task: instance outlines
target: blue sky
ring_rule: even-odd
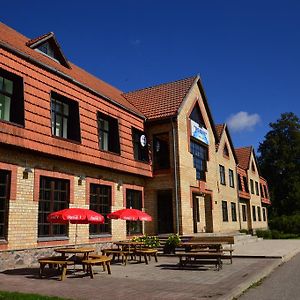
[[[120,1],[54,1],[49,2],[39,1],[5,1],[1,2],[0,20],[30,38],[52,31],[54,32],[67,58],[74,63],[124,91],[128,91],[188,77],[197,74],[201,77],[215,123],[228,122],[231,126],[231,136],[236,147],[253,145],[256,149],[269,129],[268,124],[277,120],[283,112],[292,111],[300,117],[300,1],[255,1],[188,0],[182,1],[159,0]]]

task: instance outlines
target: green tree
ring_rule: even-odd
[[[271,210],[271,215],[285,215],[300,214],[300,120],[298,116],[291,112],[281,114],[281,118],[274,123],[270,123],[271,130],[266,134],[265,139],[259,146],[258,151],[260,155],[258,159],[261,171],[263,175],[267,180],[269,185],[272,203]]]

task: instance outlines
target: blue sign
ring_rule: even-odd
[[[208,145],[209,145],[209,135],[207,129],[206,129],[202,127],[197,123],[195,121],[191,120],[191,135],[195,138],[199,140]]]

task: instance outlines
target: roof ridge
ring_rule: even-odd
[[[150,89],[156,88],[162,86],[170,84],[179,83],[177,82],[184,81],[189,79],[193,79],[195,80],[197,78],[198,74],[197,75],[191,76],[181,79],[179,79],[177,80],[164,83],[162,83],[147,87],[131,91],[123,93],[125,95],[132,94],[130,93],[135,93],[140,91],[144,91]]]

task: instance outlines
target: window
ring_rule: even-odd
[[[194,121],[195,122],[201,126],[199,127],[203,127],[206,128],[205,125],[200,109],[198,104],[196,104],[193,109],[190,115],[190,119]]]
[[[90,224],[89,227],[89,231],[90,235],[109,234],[111,234],[111,221],[108,219],[106,217],[111,211],[111,187],[109,186],[94,184],[90,184],[90,209],[99,213],[103,215],[105,218],[105,223],[103,224]]]
[[[223,151],[223,155],[226,157],[229,157],[229,153],[227,145],[225,144]]]
[[[268,191],[266,186],[264,184],[263,189],[264,187],[264,193],[266,198],[270,198],[269,197]]]
[[[263,221],[266,221],[266,208],[262,208],[263,216]]]
[[[59,95],[53,92],[51,94],[51,107],[52,129],[52,135],[59,137],[76,141],[80,142],[81,138],[80,137],[79,109],[78,103],[63,96]]]
[[[236,203],[232,202],[231,203],[231,207],[232,221],[235,222],[237,221],[236,207]]]
[[[242,191],[242,181],[241,176],[242,175],[238,174],[238,187],[239,191]]]
[[[133,140],[134,156],[135,160],[141,161],[144,162],[149,162],[148,147],[148,145],[146,137],[144,133],[144,132],[134,128],[132,128],[132,136]]]
[[[38,216],[38,237],[67,237],[67,232],[68,226],[60,224],[53,224],[48,222],[47,219],[48,214],[56,211],[64,209],[69,207],[69,180],[58,179],[47,177],[42,177],[41,175],[40,180],[39,205]]]
[[[249,188],[247,178],[244,176],[243,175],[243,179],[245,191],[247,193],[249,193]]]
[[[255,206],[252,206],[252,209],[253,221],[256,221],[256,210]]]
[[[205,173],[207,170],[207,166],[208,152],[207,147],[203,146],[198,143],[197,143],[192,140],[190,142],[191,153],[193,156],[193,166],[196,170],[196,179],[201,180],[206,180]]]
[[[8,213],[9,203],[10,183],[10,172],[8,171],[0,170],[0,240],[6,240],[7,238],[8,222]]]
[[[247,212],[246,205],[242,205],[242,218],[243,222],[246,222],[247,220]]]
[[[255,187],[256,195],[259,195],[259,189],[258,182],[255,181]]]
[[[252,167],[251,165],[252,172],[256,173],[255,172],[255,167],[253,161],[252,163]]]
[[[166,134],[161,134],[153,136],[153,146],[154,170],[167,169],[171,168],[170,167],[169,142],[169,133],[164,133]]]
[[[258,221],[261,221],[261,209],[258,205],[257,209]]]
[[[24,126],[24,105],[23,84],[23,79],[20,77],[14,74],[0,68],[0,120],[16,123]]]
[[[225,167],[221,165],[219,165],[220,178],[220,182],[222,185],[226,185],[225,176]]]
[[[222,208],[223,222],[228,222],[228,214],[227,205],[227,201],[222,201]]]
[[[265,197],[264,194],[261,182],[260,185],[260,189],[261,197]]]
[[[254,194],[254,183],[252,179],[250,179],[250,183],[251,193]]]
[[[48,56],[50,56],[50,57],[55,59],[55,60],[59,61],[59,57],[56,55],[56,51],[54,49],[50,44],[49,42],[46,42],[37,47],[38,51],[39,50]]]
[[[120,154],[120,148],[119,131],[118,120],[115,118],[109,116],[102,113],[98,112],[97,116],[98,120],[99,143],[99,147],[101,150],[113,152],[119,154]]]
[[[230,187],[233,187],[234,189],[234,175],[233,170],[229,169],[229,183]]]
[[[126,189],[126,207],[129,208],[133,208],[141,210],[142,208],[142,192],[140,191],[130,189]],[[142,233],[142,222],[140,221],[126,221],[127,231],[128,234],[137,234]]]

